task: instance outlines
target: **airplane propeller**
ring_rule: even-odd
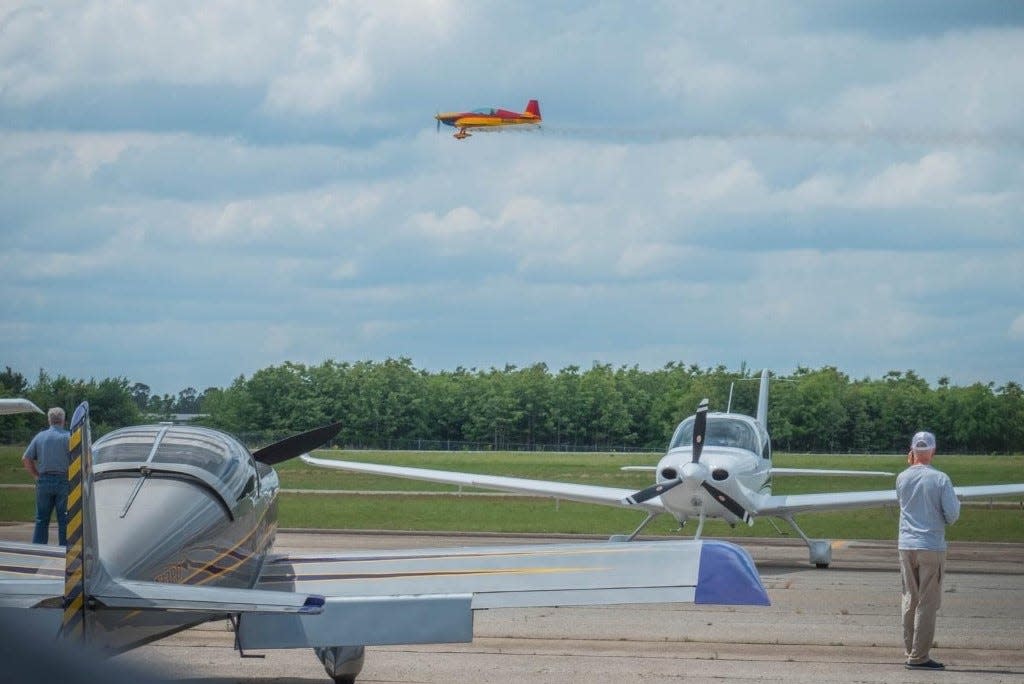
[[[335,422],[284,439],[252,452],[254,459],[268,465],[274,465],[318,448],[335,436],[341,429],[341,422]]]
[[[698,406],[695,417],[692,446],[692,463],[697,464],[703,449],[707,423],[708,399],[704,398]]]
[[[699,463],[705,441],[707,426],[708,399],[704,398],[700,403],[695,414],[692,443],[692,454],[691,465],[684,465],[682,473],[670,480],[645,488],[626,498],[624,502],[631,505],[638,504],[660,495],[681,484],[686,476],[692,479],[700,478],[700,486],[729,511],[749,524],[752,518],[739,502],[707,481],[707,468]]]
[[[704,398],[698,406],[695,418],[692,445],[693,456],[692,463],[698,464],[704,443],[707,421],[708,399]],[[626,498],[625,502],[631,505],[638,504],[660,495],[684,482],[682,476],[677,476],[676,478],[650,486]]]

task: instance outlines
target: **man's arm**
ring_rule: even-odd
[[[34,460],[26,456],[22,460],[25,468],[32,476],[35,481],[40,477]]]
[[[951,525],[958,520],[960,512],[960,502],[956,496],[951,480],[947,476],[945,484],[942,490],[941,506],[944,519],[947,525]]]

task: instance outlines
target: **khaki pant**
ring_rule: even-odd
[[[929,660],[929,653],[934,637],[936,615],[941,603],[942,583],[946,551],[908,550],[900,549],[899,553],[902,582],[902,613],[905,653],[908,663],[919,664]]]

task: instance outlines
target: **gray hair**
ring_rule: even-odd
[[[62,425],[65,421],[65,410],[59,407],[54,407],[49,409],[47,414],[49,425]]]

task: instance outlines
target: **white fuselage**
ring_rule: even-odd
[[[712,489],[725,494],[748,511],[756,510],[754,503],[759,496],[770,493],[771,456],[768,435],[755,419],[745,415],[712,413],[708,417],[707,438],[698,463],[692,463],[692,439],[693,417],[684,420],[676,430],[667,453],[659,461],[656,471],[657,483],[670,482],[678,477],[683,482],[660,495],[663,505],[681,524],[692,518],[721,518],[732,524],[742,520],[743,516],[718,499]]]

